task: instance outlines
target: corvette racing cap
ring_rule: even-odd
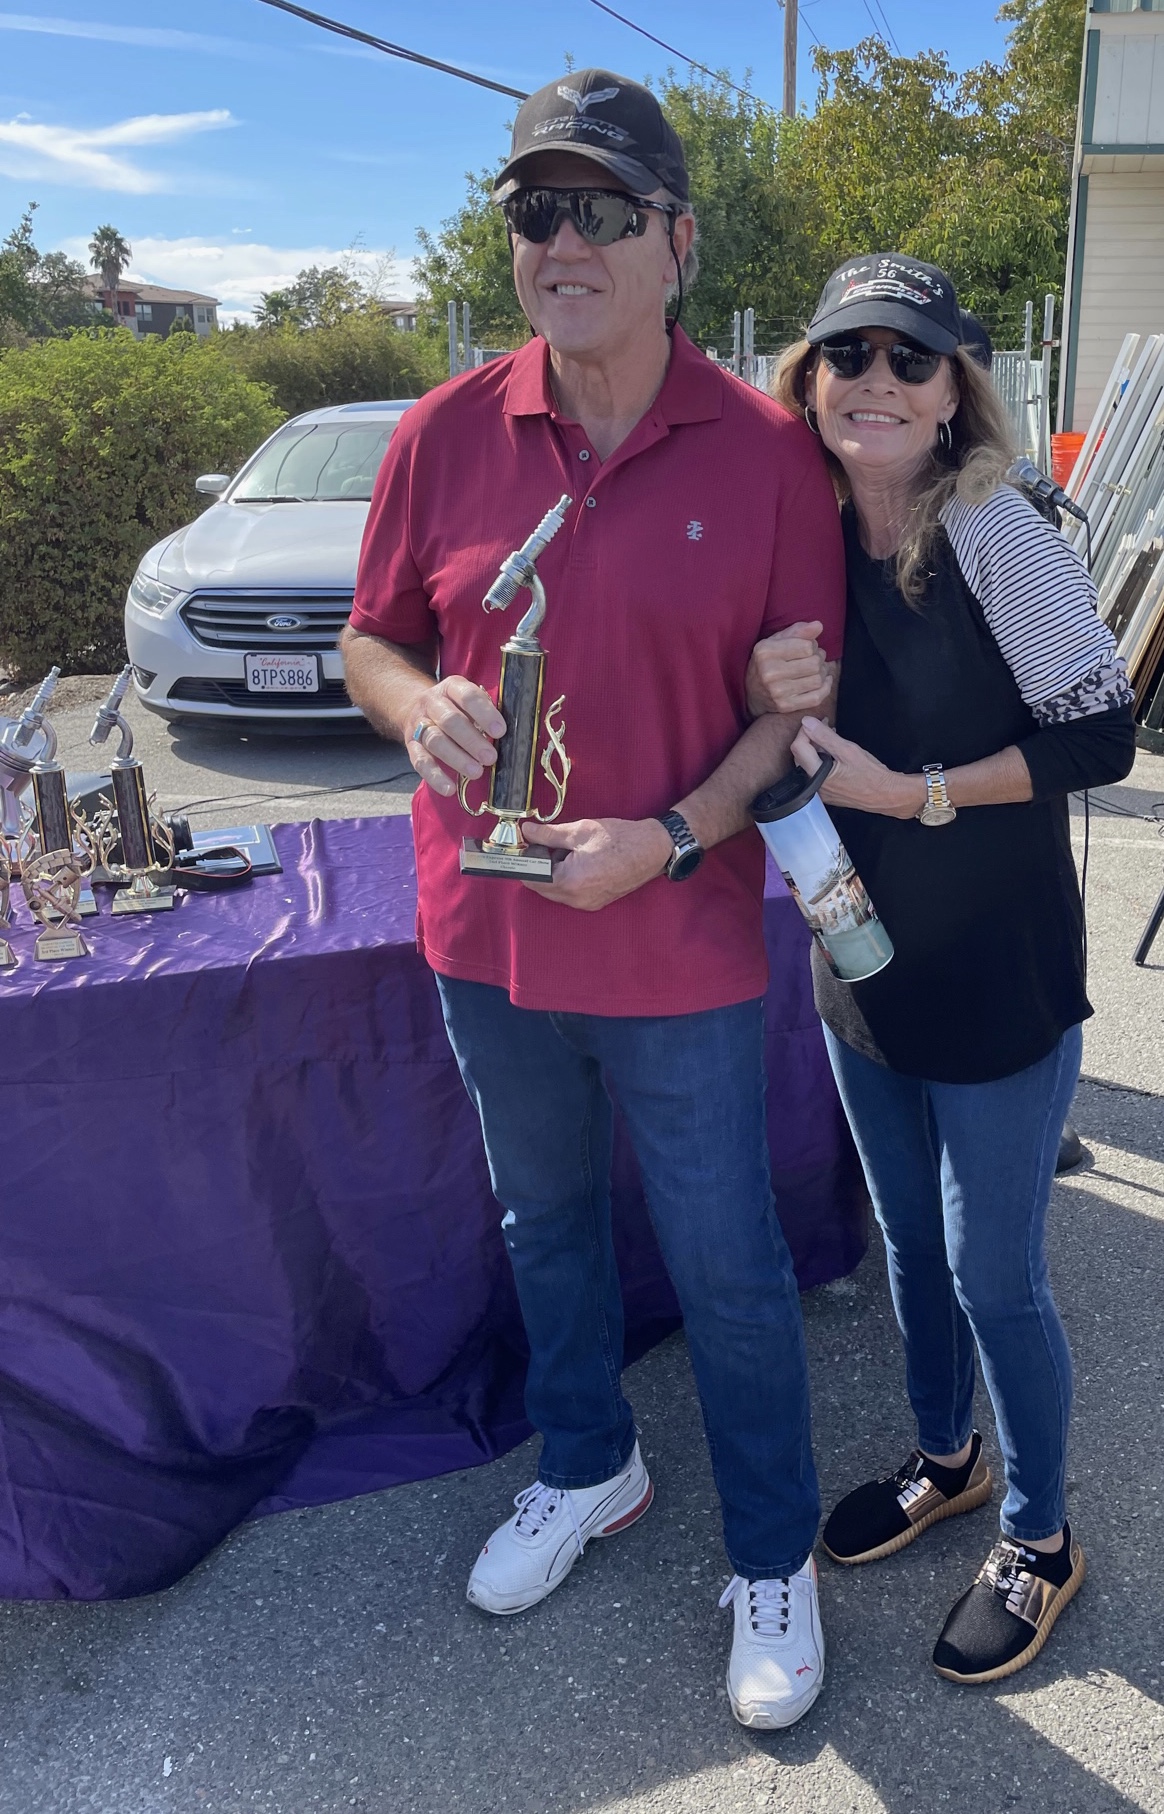
[[[675,201],[688,202],[689,190],[682,143],[665,117],[655,96],[645,87],[605,70],[592,68],[573,72],[535,92],[522,103],[514,123],[510,157],[494,182],[493,200],[500,203],[521,186],[520,165],[525,158],[542,151],[568,151],[592,160],[641,197],[663,188]]]
[[[933,352],[953,355],[962,338],[962,326],[954,285],[938,267],[894,253],[883,253],[850,260],[828,278],[806,336],[811,345],[868,327],[896,329]]]

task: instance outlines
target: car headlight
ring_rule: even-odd
[[[161,615],[169,605],[181,595],[181,589],[151,578],[139,571],[129,586],[128,600],[141,609],[155,615]]]

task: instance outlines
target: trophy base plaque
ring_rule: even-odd
[[[512,848],[490,849],[487,841],[467,837],[463,841],[460,856],[460,873],[505,879],[530,880],[549,882],[553,880],[554,852],[545,846],[527,845],[519,850]]]
[[[73,929],[47,927],[37,937],[34,947],[34,958],[45,961],[56,961],[90,956],[90,952],[80,932]]]
[[[114,895],[110,911],[114,915],[148,912],[171,909],[177,904],[174,888],[154,886],[149,893],[135,893],[132,887],[122,888]]]
[[[10,944],[6,939],[0,938],[0,972],[16,968],[18,960]]]
[[[77,907],[77,913],[79,917],[92,917],[99,914],[100,909],[88,880],[82,886]]]

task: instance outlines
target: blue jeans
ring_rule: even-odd
[[[795,1573],[811,1552],[819,1516],[802,1322],[795,1276],[771,1197],[766,1129],[762,1012],[759,1001],[686,1016],[619,1018],[522,1010],[498,987],[437,976],[448,1032],[465,1084],[479,1111],[494,1190],[505,1211],[502,1224],[531,1349],[525,1407],[544,1440],[538,1475],[545,1484],[575,1489],[600,1483],[625,1467],[636,1441],[633,1414],[622,1390],[623,1310],[611,1234],[612,1088],[628,1126],[656,1233],[681,1305],[723,1515],[726,1550],[734,1571],[751,1579]]]
[[[995,1415],[1008,1488],[1000,1511],[1003,1531],[1021,1541],[1055,1536],[1065,1522],[1065,1469],[1073,1377],[1067,1340],[1049,1285],[1044,1246],[1045,1221],[1060,1138],[1079,1075],[1082,1029],[1073,1026],[1046,1058],[1018,1073],[985,1084],[946,1084],[911,1078],[870,1061],[825,1031],[829,1055],[886,1243],[890,1285],[905,1349],[907,1387],[923,1450],[940,1457],[960,1450],[972,1435],[975,1342]]]

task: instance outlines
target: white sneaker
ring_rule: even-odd
[[[548,1596],[567,1575],[591,1538],[611,1536],[630,1526],[648,1510],[655,1493],[636,1444],[627,1467],[611,1479],[592,1487],[568,1490],[535,1483],[516,1496],[517,1515],[496,1530],[482,1549],[468,1581],[467,1598],[475,1605],[494,1614],[511,1614],[530,1608]]]
[[[727,1676],[728,1695],[735,1719],[748,1728],[769,1730],[791,1726],[807,1711],[819,1694],[823,1681],[825,1648],[818,1607],[816,1566],[811,1556],[795,1576],[749,1582],[736,1575],[719,1601],[721,1608],[734,1603],[734,1636]]]

